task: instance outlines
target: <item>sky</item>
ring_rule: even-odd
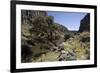
[[[81,18],[82,20],[87,13],[73,12],[59,12],[49,11],[47,12],[49,16],[53,16],[54,17],[54,21],[62,25],[63,25],[69,29],[67,30],[73,30],[71,31],[75,30],[78,31],[76,30],[80,30],[79,29]]]

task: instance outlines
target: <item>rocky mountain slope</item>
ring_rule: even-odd
[[[88,13],[80,22],[79,32],[88,31],[89,33],[90,29],[90,14]]]
[[[54,18],[52,16],[48,16],[46,12],[44,11],[38,11],[22,10],[22,14],[21,21],[22,19],[21,30],[21,62],[25,62],[23,63],[30,62],[36,62],[53,61],[62,61],[79,60],[86,60],[90,58],[90,40],[89,27],[88,29],[87,24],[89,24],[89,20],[88,19],[89,15],[87,13],[86,17],[83,18],[83,20],[81,20],[80,29],[79,27],[79,32],[74,31],[70,31],[64,26],[58,23],[56,23],[54,22]]]

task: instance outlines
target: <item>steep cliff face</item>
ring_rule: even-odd
[[[32,50],[32,45],[34,45],[34,44],[31,40],[30,42],[31,38],[30,30],[32,26],[31,27],[32,21],[36,16],[47,16],[47,13],[44,11],[38,11],[34,10],[36,11],[32,10],[21,10],[21,51],[22,59],[21,57],[22,60],[20,61],[25,62],[26,61],[30,62],[31,61],[30,57],[31,57],[33,53]]]
[[[79,32],[88,31],[89,33],[90,29],[90,14],[89,13],[81,20],[80,25]]]
[[[31,19],[32,19],[36,16],[47,16],[47,15],[46,11],[38,11],[34,10],[36,11],[32,10],[21,10],[21,18],[22,24],[30,24],[31,23]]]

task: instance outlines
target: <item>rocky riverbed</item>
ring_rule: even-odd
[[[34,55],[31,61],[34,62],[42,62],[51,61],[49,62],[54,61],[65,61],[80,60],[86,60],[90,58],[90,46],[88,41],[87,40],[84,42],[80,41],[85,37],[86,39],[86,36],[89,37],[89,33],[87,32],[83,32],[85,33],[80,33],[79,35],[75,35],[75,36],[70,38],[66,41],[63,41],[62,43],[57,46],[52,47],[50,51],[49,49],[47,52],[42,53],[38,56],[34,58]],[[85,35],[84,36],[84,37],[81,36]],[[61,41],[60,39],[59,41]],[[36,50],[35,51],[36,53]]]

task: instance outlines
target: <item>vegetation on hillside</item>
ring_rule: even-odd
[[[61,61],[78,60],[85,60],[90,59],[90,36],[89,32],[72,32],[67,29],[67,28],[62,25],[58,23],[55,23],[54,20],[53,16],[47,16],[37,15],[39,16],[34,16],[36,17],[29,19],[32,21],[29,23],[25,24],[21,24],[21,62],[25,62],[23,63],[30,62],[37,62],[54,61]]]

